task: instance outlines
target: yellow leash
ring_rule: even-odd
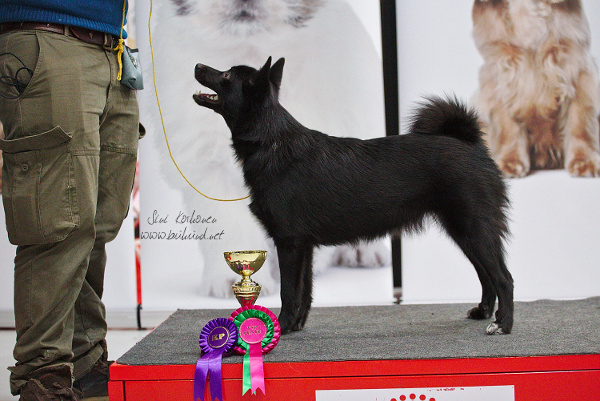
[[[159,112],[164,135],[170,158],[181,175],[188,184],[197,192],[208,199],[223,202],[230,202],[248,199],[250,195],[244,197],[232,199],[222,199],[209,196],[197,189],[188,179],[179,167],[172,154],[166,130],[163,116],[160,104],[157,86],[156,84],[155,71],[154,55],[152,43],[151,28],[151,21],[153,5],[153,1],[151,0],[150,3],[150,11],[148,23],[148,29],[149,41],[152,59],[152,69],[154,88]],[[122,53],[122,37],[120,41],[121,51]],[[122,11],[125,12],[125,5]]]
[[[117,76],[117,80],[121,81],[123,65],[122,64],[122,55],[124,51],[124,47],[123,31],[125,20],[125,16],[126,10],[127,0],[124,0],[122,12],[122,20],[120,32],[120,36],[118,44],[113,50],[117,51],[117,59],[119,67]]]

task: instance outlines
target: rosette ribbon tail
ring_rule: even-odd
[[[211,400],[216,400],[223,401],[222,390],[222,374],[221,370],[222,362],[222,354],[221,350],[218,350],[210,352],[198,360],[196,367],[194,381],[194,401],[201,400],[199,401],[204,401],[205,385],[208,375],[210,386]]]
[[[248,352],[244,354],[243,361],[243,388],[242,395],[245,395],[252,388],[251,383],[251,377],[250,356]]]
[[[219,401],[223,401],[222,388],[222,373],[221,369],[222,365],[222,352],[215,352],[216,356],[208,359],[209,381],[210,385],[211,399],[214,401],[218,399]]]
[[[246,394],[251,389],[252,394],[256,394],[256,392],[259,388],[263,394],[266,394],[265,389],[263,363],[262,354],[263,352],[260,343],[258,344],[249,344],[249,351],[244,355],[243,362],[243,390],[242,395]]]
[[[194,380],[194,401],[204,401],[205,387],[206,380],[208,375],[208,360],[205,358],[200,358],[197,362],[195,371]]]
[[[233,321],[238,328],[238,341],[235,351],[244,355],[243,362],[243,388],[242,395],[245,395],[250,389],[254,396],[259,388],[265,396],[266,394],[265,387],[263,361],[263,355],[271,351],[278,343],[280,336],[280,326],[278,321],[274,314],[266,308],[255,305],[241,307],[233,313],[229,319]]]
[[[201,349],[205,353],[197,362],[194,378],[194,401],[204,401],[206,381],[208,377],[210,388],[210,397],[211,401],[219,400],[223,401],[222,378],[222,361],[223,355],[232,350],[237,340],[237,328],[230,320],[223,318],[219,318],[211,321],[204,327],[200,335],[199,342]]]
[[[265,389],[264,376],[263,363],[262,352],[262,348],[260,344],[250,344],[249,350],[248,355],[249,353],[251,376],[251,385],[252,393],[256,394],[257,389],[261,389],[263,394],[266,394]]]

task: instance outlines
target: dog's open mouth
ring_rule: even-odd
[[[222,102],[218,95],[218,89],[219,87],[218,80],[222,73],[222,72],[202,64],[198,63],[195,68],[194,73],[197,82],[204,87],[206,87],[214,93],[204,93],[199,89],[193,96],[194,101],[199,105],[213,110],[218,112],[222,107]]]
[[[193,97],[196,103],[202,106],[210,108],[214,108],[220,104],[220,101],[218,95],[213,93],[214,94],[208,93],[204,93],[199,90],[193,95]]]

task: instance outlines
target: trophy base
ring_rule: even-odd
[[[232,285],[233,292],[236,298],[241,306],[249,306],[254,305],[259,295],[261,290],[261,286],[253,282],[254,285],[238,285],[240,283]]]

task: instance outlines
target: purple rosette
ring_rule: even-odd
[[[194,381],[194,401],[200,400],[204,401],[205,386],[207,375],[210,382],[211,398],[213,400],[223,401],[222,390],[222,379],[221,368],[223,355],[232,351],[238,339],[238,333],[237,326],[230,320],[226,318],[219,318],[209,321],[203,328],[199,337],[199,345],[204,355],[198,361],[196,367]]]

